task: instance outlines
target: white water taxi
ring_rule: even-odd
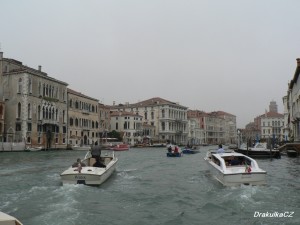
[[[218,154],[216,151],[209,151],[204,159],[209,165],[211,171],[215,178],[221,183],[225,186],[237,186],[242,184],[247,185],[266,185],[266,172],[260,168],[255,160],[247,156],[240,153],[232,152],[227,152]]]
[[[115,170],[118,160],[115,156],[114,151],[106,150],[102,150],[100,161],[105,167],[98,167],[94,166],[96,159],[92,157],[91,153],[89,150],[82,161],[86,166],[70,167],[61,174],[61,179],[63,184],[75,184],[96,185],[100,185],[108,179]]]
[[[0,212],[0,225],[23,225],[19,220],[14,217],[2,212]]]

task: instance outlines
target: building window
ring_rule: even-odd
[[[16,125],[16,131],[21,131],[21,125],[22,124],[18,123]]]
[[[31,104],[29,102],[28,107],[28,119],[31,119]]]
[[[32,124],[31,123],[27,123],[27,131],[32,131]]]
[[[17,108],[17,118],[21,118],[21,103],[18,103]]]
[[[18,93],[21,93],[22,91],[22,80],[23,79],[19,78],[18,87]]]
[[[116,123],[116,130],[118,130],[118,123]]]

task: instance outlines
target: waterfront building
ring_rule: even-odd
[[[67,123],[67,83],[58,80],[50,76],[46,73],[42,71],[41,65],[36,69],[25,66],[22,62],[12,59],[3,57],[3,52],[0,52],[0,99],[5,100],[5,107],[4,130],[3,135],[5,140],[9,142],[20,142],[25,141],[27,145],[40,146],[47,148],[57,148],[66,147]]]
[[[196,110],[188,110],[188,119],[191,120],[192,118],[197,119],[199,124],[199,128],[200,132],[199,132],[201,144],[221,144],[219,143],[227,144],[236,143],[237,139],[236,126],[236,116],[222,111],[218,111],[207,113],[202,111]]]
[[[110,114],[111,124],[111,130],[114,130],[120,133],[123,139],[123,142],[132,145],[132,146],[140,142],[141,142],[141,135],[143,131],[142,124],[142,119],[143,117],[135,113],[123,111],[115,111]]]
[[[275,101],[271,101],[269,107],[269,111],[266,110],[265,113],[255,118],[254,121],[246,125],[245,130],[243,130],[243,135],[245,139],[244,141],[251,141],[251,145],[254,142],[262,141],[266,141],[271,138],[271,139],[275,138],[277,142],[281,142],[284,138],[283,129],[285,125],[284,124],[284,115],[279,113],[278,114],[278,109],[277,104]]]
[[[187,107],[183,106],[178,103],[173,102],[157,97],[131,104],[128,103],[116,105],[115,104],[111,106],[111,111],[130,112],[142,116],[142,123],[150,125],[155,127],[155,131],[150,140],[154,143],[165,143],[166,141],[170,141],[177,144],[187,144],[188,130]]]
[[[220,116],[219,117],[223,118],[225,123],[224,124],[224,143],[227,144],[233,144],[237,142],[237,133],[236,120],[236,116],[232,114],[226,112],[220,111],[219,111],[216,113]]]
[[[297,64],[295,72],[293,78],[290,82],[288,86],[287,94],[286,99],[287,97],[285,106],[287,111],[288,111],[288,125],[284,127],[286,132],[287,128],[290,132],[289,131],[290,141],[300,142],[300,82],[298,82],[300,71],[300,58],[297,58]]]
[[[288,97],[286,96],[284,96],[282,100],[283,100],[284,112],[283,114],[284,118],[284,123],[282,131],[283,136],[281,140],[285,142],[290,141],[290,134],[291,130],[289,124],[289,116],[288,101]]]
[[[99,143],[100,139],[99,130],[99,123],[98,104],[99,100],[88,96],[81,93],[68,88],[67,90],[68,98],[68,132],[69,136],[68,145],[91,145],[95,143],[95,142]]]
[[[107,134],[107,133],[111,131],[110,118],[110,107],[101,103],[99,103],[98,106],[99,122],[99,126],[100,138],[106,138]]]
[[[205,130],[201,129],[200,124],[198,118],[189,118],[188,116],[188,144],[191,145],[199,145],[204,143],[204,131]]]
[[[5,115],[4,111],[5,113],[5,102],[4,102],[0,100],[0,142],[1,142],[5,141],[3,140],[4,128],[4,122],[5,120],[4,119]]]
[[[204,112],[199,110],[188,110],[187,112],[187,116],[189,123],[189,130],[188,141],[192,143],[193,144],[207,144],[206,134],[205,129],[205,118],[207,117],[207,113]]]
[[[284,115],[273,111],[271,112],[267,112],[263,115],[261,117],[261,138],[266,140],[271,139],[276,139],[277,143],[278,141],[282,141],[282,129],[284,126]]]

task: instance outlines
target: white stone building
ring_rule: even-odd
[[[14,142],[26,141],[27,145],[40,146],[47,148],[62,148],[66,147],[67,125],[67,83],[58,80],[49,76],[41,70],[41,65],[37,70],[24,65],[19,61],[7,58],[3,58],[3,54],[1,51],[0,56],[0,97],[5,103],[5,120],[3,137],[4,141],[16,141]]]
[[[69,120],[68,127],[69,137],[68,144],[73,145],[91,145],[97,142],[98,143],[100,142],[99,127],[98,100],[68,88],[68,114]]]
[[[155,127],[155,131],[151,137],[151,141],[155,143],[158,142],[164,143],[167,141],[178,144],[186,144],[188,140],[188,128],[187,111],[187,107],[181,105],[158,97],[156,97],[147,100],[132,104],[127,103],[125,104],[114,105],[110,107],[112,111],[126,112],[130,112],[143,117],[142,122]]]

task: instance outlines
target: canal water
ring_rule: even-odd
[[[185,155],[179,158],[167,158],[165,148],[133,148],[128,151],[115,153],[119,159],[116,172],[101,187],[93,187],[81,185],[62,185],[59,175],[79,157],[83,157],[86,152],[78,151],[57,151],[0,153],[0,175],[1,179],[0,194],[0,211],[7,213],[16,217],[26,225],[96,225],[100,224],[121,225],[167,225],[222,224],[289,225],[300,225],[300,159],[284,156],[280,159],[257,159],[258,163],[262,169],[267,170],[267,186],[258,186],[224,187],[215,180],[209,173],[208,166],[203,159],[207,150],[214,147],[202,147],[200,153],[192,155]]]

